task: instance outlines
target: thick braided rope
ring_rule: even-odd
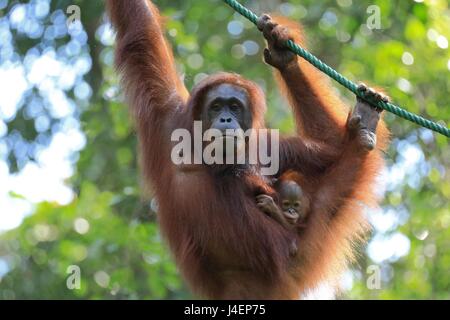
[[[287,47],[293,52],[305,59],[315,67],[326,74],[359,97],[365,99],[364,94],[358,90],[358,86],[347,78],[301,47],[297,44],[290,40],[287,43]],[[447,137],[450,137],[450,129],[420,116],[407,111],[395,105],[381,101],[368,101],[373,105],[419,125],[439,133]],[[235,0],[222,0],[239,13],[256,25],[257,24],[258,16]]]

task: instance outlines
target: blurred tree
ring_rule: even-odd
[[[156,223],[156,213],[150,209],[150,198],[143,193],[137,164],[136,139],[126,106],[122,102],[116,74],[113,69],[113,38],[105,17],[102,1],[35,0],[27,1],[0,0],[0,36],[6,39],[0,48],[0,68],[22,67],[27,77],[27,83],[17,109],[9,115],[0,105],[0,160],[5,159],[11,173],[19,172],[31,161],[35,161],[57,133],[73,128],[81,129],[86,139],[85,147],[79,152],[75,149],[71,160],[76,169],[68,182],[77,196],[68,204],[40,203],[18,228],[0,235],[0,299],[29,298],[157,299],[190,297],[166,248],[162,243]],[[448,48],[450,18],[447,0],[416,2],[408,1],[292,0],[288,1],[242,1],[256,12],[277,11],[303,23],[310,39],[311,51],[351,79],[362,80],[385,87],[395,102],[427,117],[449,123],[450,55]],[[387,155],[388,170],[384,176],[387,187],[382,210],[369,213],[375,228],[367,253],[344,283],[344,298],[450,298],[450,151],[448,139],[435,135],[408,122],[386,115],[393,137],[393,143]],[[187,86],[191,87],[206,75],[223,70],[239,72],[259,83],[267,94],[270,108],[266,117],[268,125],[288,133],[294,129],[289,109],[279,97],[269,68],[260,61],[264,43],[254,26],[236,14],[219,0],[161,1],[156,2],[168,19],[166,27]],[[48,54],[65,66],[73,66],[74,80],[68,81],[62,73],[53,77],[53,91],[48,92],[48,81],[33,74],[33,61]],[[81,270],[81,290],[69,290],[66,285],[67,267],[77,264]],[[381,289],[368,290],[366,267],[373,264],[381,267]],[[380,7],[382,30],[370,30],[366,25],[370,4]],[[74,4],[81,8],[81,25],[66,29],[66,8]],[[61,116],[54,110],[52,98],[60,94],[72,109]],[[336,87],[351,106],[355,100],[346,90]],[[20,15],[26,15],[26,23],[20,23]],[[7,272],[1,273],[1,263],[6,265]],[[2,134],[2,123],[8,129]],[[22,197],[12,192],[9,197]]]

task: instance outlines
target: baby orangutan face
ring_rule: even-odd
[[[276,202],[271,196],[264,194],[256,196],[257,205],[261,210],[288,229],[299,227],[304,223],[307,217],[310,205],[309,199],[299,184],[297,184],[294,180],[282,179],[276,183],[274,187],[278,195],[279,202]]]
[[[280,202],[280,206],[283,213],[286,218],[290,223],[294,224],[298,222],[303,222],[306,218],[309,207],[309,201],[305,195],[302,188],[295,182],[290,180],[284,180],[286,181],[281,181],[277,189],[279,194]]]

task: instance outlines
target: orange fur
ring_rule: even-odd
[[[159,219],[162,232],[186,281],[197,294],[208,298],[261,299],[293,299],[322,280],[342,269],[352,252],[351,244],[367,227],[357,204],[359,200],[372,203],[373,181],[382,164],[379,150],[363,155],[355,151],[348,142],[345,126],[347,112],[337,98],[332,96],[330,86],[322,83],[318,73],[303,64],[298,74],[283,74],[278,77],[293,106],[299,135],[283,139],[280,146],[280,174],[290,169],[297,171],[305,177],[306,189],[312,190],[314,208],[305,232],[299,235],[301,253],[296,261],[289,256],[289,247],[297,235],[285,229],[258,210],[254,197],[256,189],[270,191],[270,186],[255,167],[237,175],[231,170],[216,170],[203,164],[196,170],[181,170],[172,163],[170,157],[172,143],[169,136],[175,128],[191,129],[204,95],[209,89],[224,82],[234,84],[246,89],[250,99],[254,128],[264,128],[265,97],[262,91],[254,84],[238,75],[224,73],[207,78],[189,93],[177,76],[171,50],[163,35],[161,18],[155,6],[147,0],[107,0],[107,7],[112,23],[117,31],[116,65],[121,74],[126,96],[135,115],[145,178],[155,186],[155,195],[159,203]],[[348,184],[351,191],[343,195],[333,195],[335,182]],[[380,133],[379,141],[384,144],[384,136]],[[361,163],[355,167],[353,161]]]
[[[382,154],[388,146],[389,134],[384,121],[380,121],[377,128],[377,145],[375,151],[361,154],[346,134],[346,122],[348,110],[330,88],[329,80],[321,72],[302,59],[298,64],[300,72],[284,73],[276,72],[276,79],[281,89],[287,96],[294,109],[299,133],[306,139],[341,148],[340,156],[317,180],[296,175],[290,177],[306,188],[313,205],[305,231],[299,234],[299,254],[291,272],[298,282],[301,293],[314,288],[319,282],[326,281],[333,283],[336,279],[347,267],[349,263],[355,260],[355,245],[364,241],[366,235],[370,228],[363,211],[365,207],[376,207],[379,199],[375,197],[376,179],[384,165]],[[283,17],[277,17],[274,21],[288,28],[294,41],[305,47],[305,39],[301,26]]]

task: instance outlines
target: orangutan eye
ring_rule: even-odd
[[[216,112],[220,110],[221,107],[220,106],[218,103],[216,103],[211,106],[211,110]]]
[[[234,103],[235,104],[232,104],[230,108],[232,110],[230,111],[237,112],[240,110],[240,106],[238,104]]]

